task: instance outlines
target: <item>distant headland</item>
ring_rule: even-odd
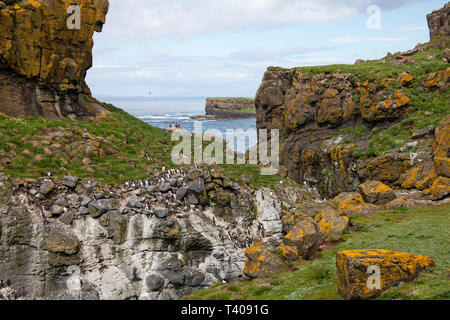
[[[241,119],[256,118],[256,114],[255,99],[250,98],[236,97],[228,97],[224,98],[206,98],[206,116],[196,117],[199,118],[209,118],[219,120]]]

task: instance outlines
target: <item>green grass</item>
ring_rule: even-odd
[[[244,183],[240,178],[242,174],[247,174],[250,178],[250,186],[254,189],[258,189],[261,187],[272,187],[277,184],[279,185],[282,180],[284,185],[296,185],[292,180],[282,177],[278,175],[273,175],[265,176],[261,175],[261,167],[256,165],[221,165],[222,173],[226,176],[230,178],[234,181],[240,183]]]
[[[111,105],[107,105],[111,113],[106,117],[84,122],[66,119],[62,120],[49,120],[38,117],[31,117],[24,120],[0,116],[0,167],[0,172],[15,177],[38,178],[49,172],[58,178],[68,174],[82,178],[92,178],[105,183],[122,183],[128,180],[136,180],[152,176],[155,168],[159,170],[164,166],[168,169],[179,167],[171,161],[171,154],[173,147],[179,142],[172,142],[170,134],[151,126],[146,123]],[[244,173],[248,174],[250,178],[250,185],[255,188],[266,186],[272,186],[282,180],[286,183],[293,184],[290,180],[277,176],[260,176],[260,166],[254,165],[221,165],[221,171],[235,182],[242,182],[239,177]],[[86,146],[83,135],[86,131],[100,142],[100,148],[112,150],[117,153],[101,157],[89,157],[84,154]],[[32,145],[33,140],[40,140],[35,136],[46,136],[49,130],[54,131],[65,130],[69,135],[53,140],[60,146]],[[87,166],[82,163],[86,157],[92,162]],[[2,159],[8,159],[12,162],[2,166]],[[148,161],[147,152],[154,161]],[[205,141],[203,145],[205,148],[210,142]],[[46,148],[51,154],[45,153]]]
[[[436,260],[436,266],[427,270],[413,283],[405,284],[389,290],[379,297],[380,300],[389,299],[411,300],[418,299],[449,299],[449,279],[443,273],[450,269],[450,251],[448,247],[448,232],[450,225],[450,204],[420,208],[409,210],[403,209],[381,213],[370,220],[359,217],[354,217],[354,222],[363,230],[359,232],[348,232],[343,236],[346,241],[342,243],[333,249],[322,252],[321,257],[314,261],[288,264],[281,270],[265,277],[251,281],[239,281],[223,285],[219,284],[212,288],[195,292],[186,299],[208,299],[226,290],[230,292],[227,288],[234,287],[227,299],[236,300],[343,300],[337,291],[337,281],[335,259],[337,252],[342,250],[363,249],[371,248],[392,250],[428,256]]]
[[[256,113],[256,107],[251,107],[253,108],[244,108],[239,110],[238,112],[243,113]]]
[[[104,118],[95,119],[94,121],[80,122],[67,119],[61,120],[48,120],[38,117],[31,117],[24,120],[0,117],[0,159],[8,157],[4,153],[12,152],[17,155],[10,158],[11,163],[0,170],[14,177],[32,177],[36,178],[47,172],[51,172],[56,176],[61,176],[69,173],[81,177],[91,177],[103,182],[121,182],[146,176],[155,168],[164,165],[175,167],[170,160],[171,149],[174,144],[170,140],[170,135],[159,129],[155,128],[117,108],[108,104],[111,114]],[[91,162],[88,167],[82,164],[82,160],[87,157],[84,153],[86,145],[82,135],[86,132],[100,141],[100,148],[113,150],[116,154],[108,155],[101,157],[90,157]],[[47,130],[56,131],[64,130],[70,134],[55,140],[60,146],[32,145],[33,140],[40,140],[35,136],[45,136]],[[151,162],[145,157],[145,153],[151,154],[155,161]],[[51,153],[46,155],[45,149]]]

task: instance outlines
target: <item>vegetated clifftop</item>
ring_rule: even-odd
[[[256,118],[255,109],[255,103],[254,99],[246,98],[207,98],[206,103],[206,115],[211,116],[218,119],[228,119],[251,118]]]
[[[360,184],[368,180],[377,180],[396,187],[428,189],[436,177],[433,161],[434,130],[442,119],[450,113],[449,83],[450,79],[448,34],[444,37],[439,35],[447,28],[435,26],[435,22],[430,22],[436,31],[431,32],[438,37],[426,45],[420,44],[414,49],[407,52],[391,54],[380,60],[360,62],[354,65],[342,65],[285,69],[271,67],[267,71],[256,96],[257,124],[258,129],[281,129],[281,174],[301,183],[306,183],[318,189],[323,196],[331,197],[343,192],[355,191]],[[447,5],[443,10],[431,14],[430,20],[448,23],[447,19],[439,18],[449,10]],[[412,179],[411,172],[416,175]]]
[[[14,117],[23,117],[31,115],[36,115],[51,119],[66,117],[77,118],[107,113],[102,104],[93,98],[89,89],[85,82],[86,71],[92,66],[93,33],[102,31],[109,5],[108,0],[55,1],[51,0],[29,0],[25,1],[6,1],[0,5],[0,113]],[[67,21],[70,16],[66,9],[73,4],[79,4],[81,11],[81,29],[68,30]]]

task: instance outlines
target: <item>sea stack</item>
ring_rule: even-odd
[[[78,119],[108,113],[104,106],[92,97],[91,92],[85,81],[86,72],[92,65],[93,32],[101,32],[109,6],[108,0],[85,0],[73,1],[35,0],[33,1],[8,1],[0,7],[0,87],[0,113],[11,117],[22,118],[29,116],[39,116],[49,119],[69,118]],[[77,13],[75,9],[71,11],[74,6],[79,9],[80,27],[70,28],[69,23]]]

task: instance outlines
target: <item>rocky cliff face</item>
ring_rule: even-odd
[[[35,0],[27,1],[8,1],[0,4],[0,112],[13,117],[24,117],[30,115],[38,115],[46,118],[53,119],[64,117],[77,118],[107,113],[101,104],[92,97],[89,89],[84,80],[88,69],[92,66],[93,33],[102,31],[109,4],[107,0],[81,0],[77,1]],[[68,6],[76,4],[80,6],[81,29],[68,30],[67,21],[72,14],[67,13]]]
[[[428,24],[430,31],[430,40],[433,40],[439,37],[444,37],[448,38],[450,34],[450,1],[441,9],[433,12],[427,16]]]
[[[368,137],[372,132],[386,129],[408,117],[410,106],[410,98],[404,92],[413,79],[412,75],[405,73],[399,75],[398,79],[362,80],[353,74],[344,74],[339,72],[310,74],[300,70],[280,70],[270,67],[265,76],[256,97],[257,115],[257,125],[259,129],[279,129],[281,140],[280,153],[281,173],[300,183],[305,183],[318,189],[323,196],[332,197],[342,192],[355,191],[360,184],[368,180],[382,181],[390,185],[403,185],[404,176],[412,166],[421,172],[418,183],[421,190],[428,188],[432,182],[433,158],[433,131],[428,129],[418,131],[404,147],[377,156],[373,155],[368,157],[362,151],[368,148],[370,141]],[[444,72],[434,75],[429,75],[430,79],[439,75],[439,83]],[[398,82],[396,89],[391,85]],[[424,84],[431,86],[431,81]]]
[[[253,118],[257,115],[253,112],[251,110],[255,108],[254,99],[240,98],[208,98],[206,101],[206,115],[211,116],[222,119],[247,118]],[[246,112],[242,112],[243,109]]]
[[[360,141],[347,147],[339,144],[344,139],[334,135],[345,128],[360,127],[372,128],[376,126],[387,126],[408,114],[409,99],[400,89],[389,92],[374,82],[362,82],[351,74],[338,73],[309,75],[298,70],[280,71],[269,69],[266,73],[256,99],[258,128],[281,129],[281,173],[301,183],[305,182],[319,189],[324,196],[331,197],[347,191],[353,191],[365,179],[385,181],[396,181],[404,169],[404,160],[395,154],[365,162],[352,157],[351,149],[357,149]],[[388,163],[391,170],[384,171]]]
[[[108,186],[67,176],[63,180],[49,179],[16,179],[12,181],[2,177],[0,181],[0,299],[6,297],[36,299],[176,299],[195,290],[207,287],[217,282],[232,281],[242,277],[246,258],[244,250],[255,241],[265,241],[278,246],[282,235],[281,210],[283,198],[270,189],[262,189],[256,192],[242,188],[228,179],[214,172],[192,170],[166,173],[147,180],[132,182],[122,186]],[[287,188],[284,193],[291,193],[290,199],[295,203],[297,191]],[[291,206],[288,199],[282,206]],[[4,284],[8,284],[7,290],[2,291]]]

